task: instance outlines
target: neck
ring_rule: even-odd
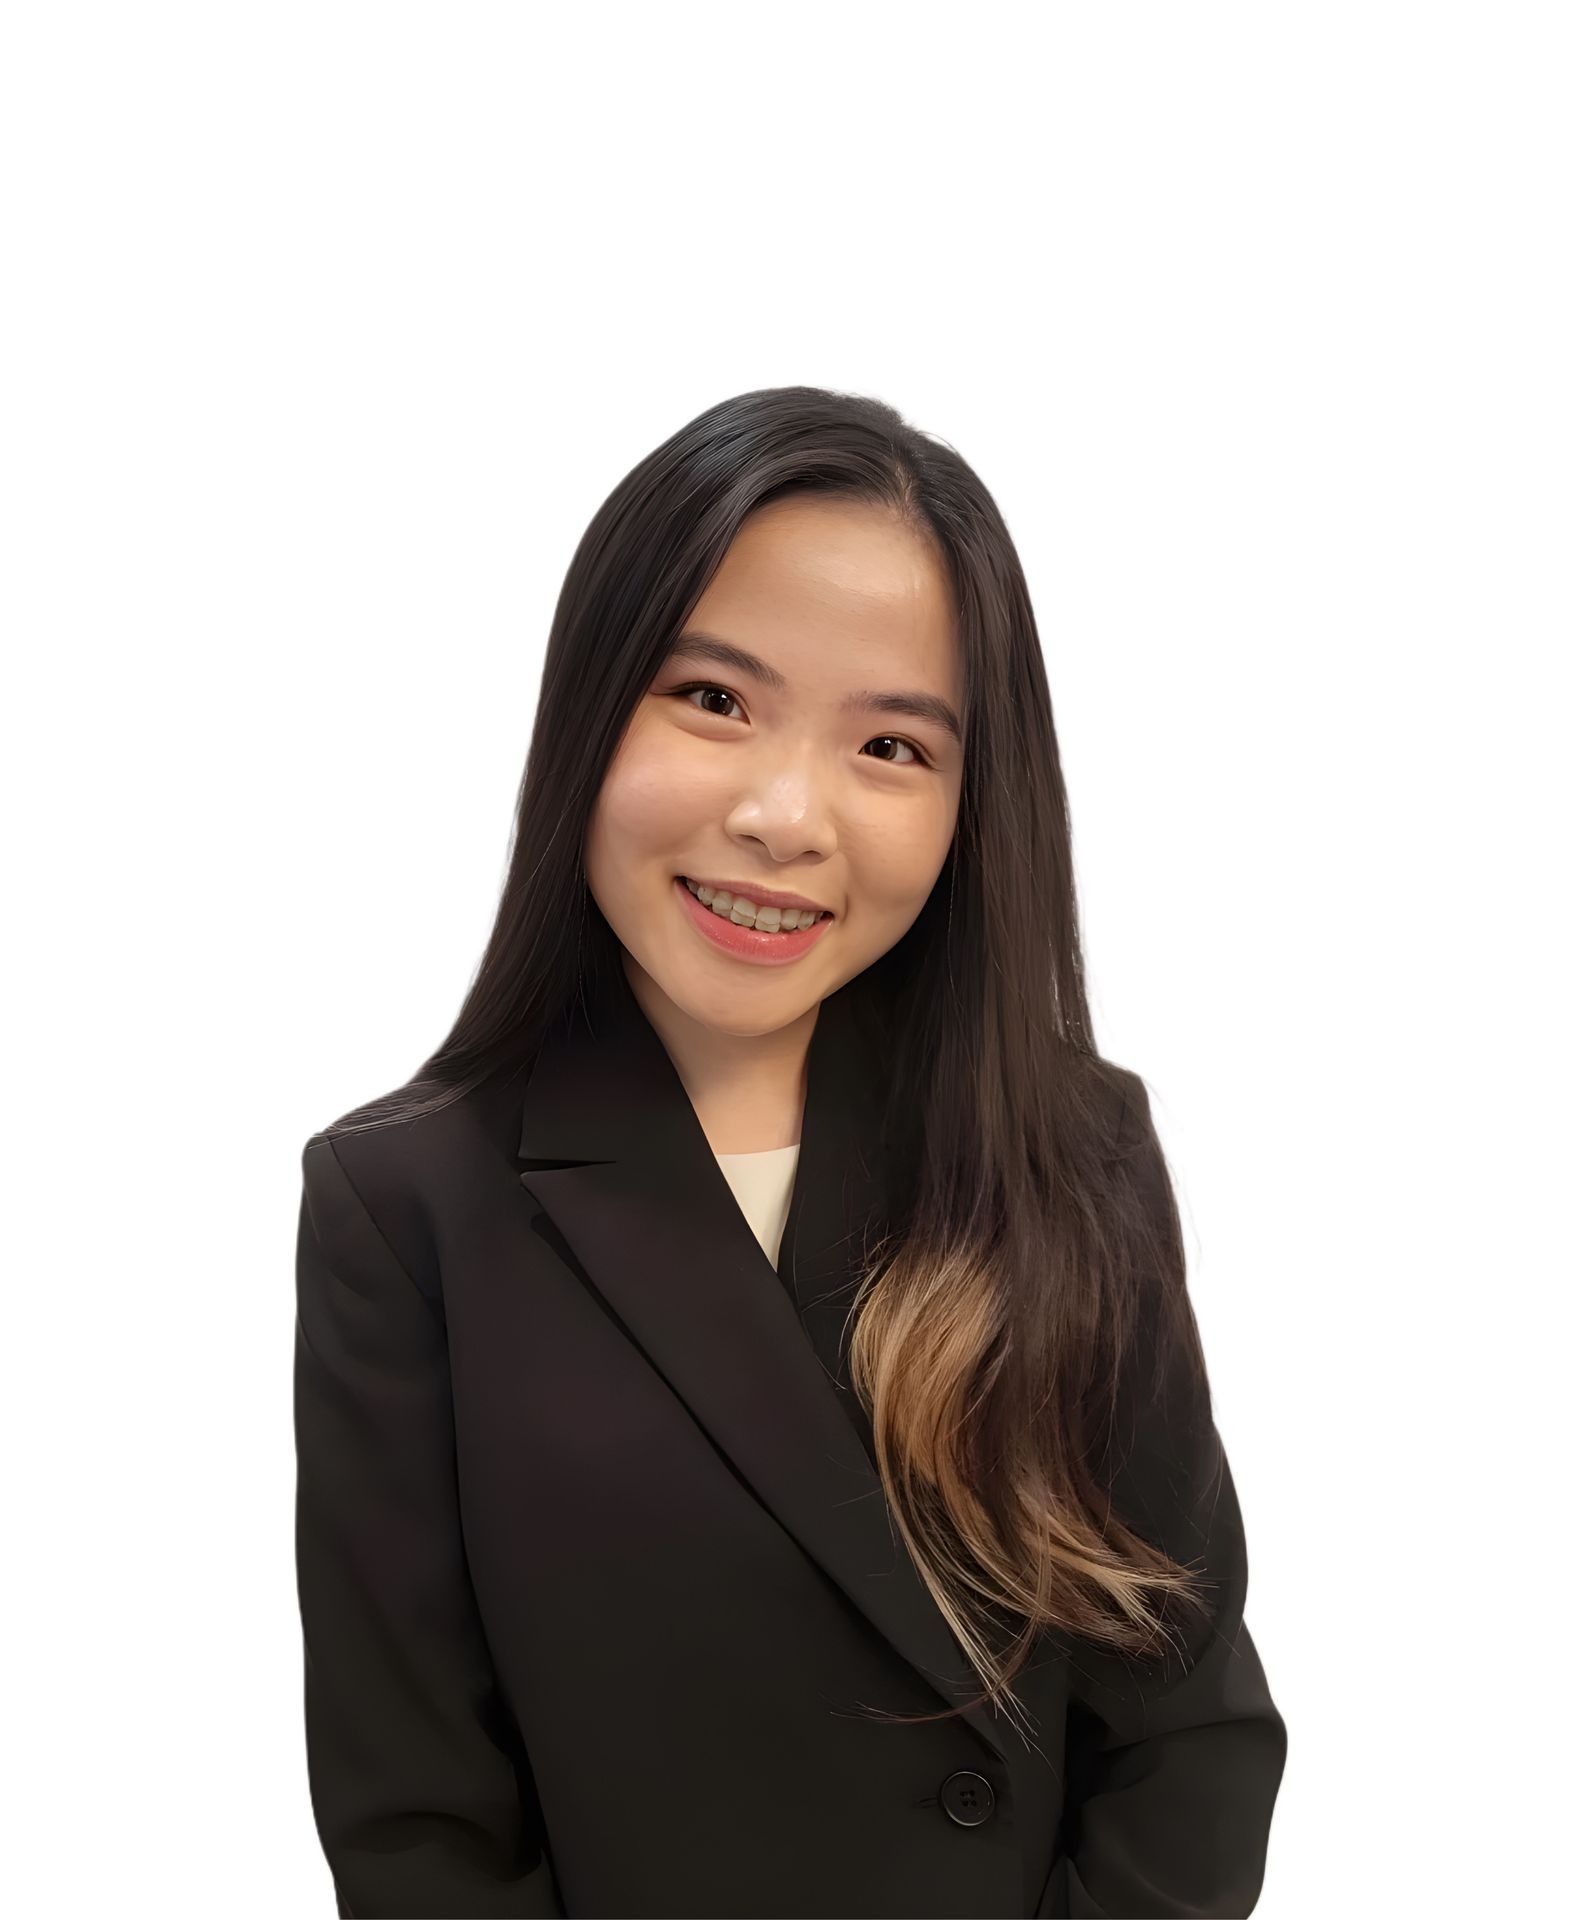
[[[789,1025],[756,1035],[736,1034],[710,1027],[675,1004],[637,962],[624,952],[624,968],[630,989],[671,1058],[713,1153],[757,1152],[799,1143],[805,1102],[807,1052],[820,1009],[817,1004]]]

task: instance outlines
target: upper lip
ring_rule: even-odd
[[[711,879],[701,875],[684,875],[695,884],[712,888],[716,892],[724,891],[736,898],[745,898],[756,905],[786,909],[792,908],[820,913],[832,913],[832,910],[804,896],[747,882]]]

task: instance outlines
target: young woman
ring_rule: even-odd
[[[306,1143],[298,1252],[298,1563],[312,1805],[343,1915],[1248,1915],[1257,1900],[1287,1739],[1244,1619],[1245,1538],[1187,1290],[1181,1229],[1143,1082],[1096,1053],[1083,983],[1066,801],[1037,631],[1015,549],[991,497],[962,459],[873,400],[790,387],[747,394],[710,409],[639,463],[595,515],[568,572],[550,638],[507,881],[484,958],[452,1031],[410,1084],[347,1115]]]

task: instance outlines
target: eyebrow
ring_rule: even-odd
[[[848,693],[841,702],[842,710],[894,714],[928,722],[950,733],[958,743],[963,741],[961,723],[953,706],[939,695],[915,690],[863,690]],[[777,694],[788,692],[787,678],[771,664],[736,643],[705,633],[684,631],[673,645],[669,657],[680,655],[709,662],[751,676]]]

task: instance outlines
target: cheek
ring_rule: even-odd
[[[931,890],[947,856],[955,825],[955,812],[947,797],[936,793],[898,809],[881,808],[879,818],[860,833],[854,855],[853,884],[867,902],[892,915],[913,919]]]
[[[693,822],[703,811],[702,795],[695,793],[691,770],[660,728],[633,728],[604,778],[590,828],[589,872],[598,892],[614,893],[619,888],[639,884],[650,861],[678,855],[691,841]]]

